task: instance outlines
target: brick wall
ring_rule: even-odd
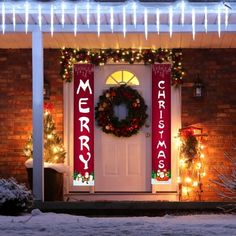
[[[224,156],[224,151],[230,151],[236,140],[235,136],[236,124],[236,50],[228,49],[200,50],[198,49],[183,49],[184,66],[187,74],[185,80],[186,81],[182,88],[182,126],[194,125],[203,128],[204,132],[208,134],[207,141],[206,170],[207,174],[203,184],[203,200],[219,200],[212,187],[214,187],[208,179],[213,179],[217,176],[216,170],[225,173],[229,171],[229,165]],[[0,50],[0,123],[1,127],[0,132],[0,177],[9,177],[14,176],[18,180],[22,182],[27,182],[27,177],[24,165],[25,159],[22,152],[26,140],[32,129],[32,75],[31,50]],[[60,54],[60,50],[44,50],[44,59],[45,77],[50,82],[51,88],[51,100],[56,108],[53,111],[53,117],[56,123],[56,128],[60,135],[63,136],[63,88],[59,73],[61,68],[59,62]],[[192,86],[197,74],[199,74],[206,88],[206,94],[203,100],[194,99],[192,95]]]
[[[0,128],[0,177],[8,178],[14,176],[19,182],[27,182],[27,177],[24,163],[26,159],[23,155],[23,149],[26,141],[32,129],[32,62],[32,54],[30,49],[18,50],[0,50]],[[44,50],[45,77],[50,82],[51,88],[51,100],[56,108],[53,111],[53,117],[56,123],[56,128],[60,136],[62,136],[63,112],[62,114],[63,102],[63,91],[62,82],[59,75],[60,67],[59,60],[60,54],[60,50]]]
[[[214,189],[216,186],[209,180],[217,178],[217,170],[221,173],[229,173],[230,169],[228,160],[224,157],[224,152],[232,152],[232,147],[236,147],[236,87],[236,49],[208,49],[203,50],[185,49],[183,52],[184,61],[183,62],[187,74],[185,79],[186,83],[182,86],[182,125],[185,126],[192,125],[203,128],[204,132],[208,134],[206,141],[207,148],[206,159],[206,172],[207,174],[203,182],[203,200],[220,200]],[[201,100],[192,97],[193,91],[192,87],[198,73],[205,86],[205,97]]]

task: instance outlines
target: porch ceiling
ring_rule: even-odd
[[[44,48],[76,47],[77,48],[109,48],[129,47],[140,48],[156,48],[160,47],[169,48],[236,48],[236,3],[233,1],[221,2],[209,1],[196,1],[192,2],[182,1],[130,1],[126,2],[122,1],[98,1],[94,2],[80,1],[0,1],[0,30],[2,33],[0,36],[0,48],[32,48],[31,32],[35,30],[40,29],[44,34]]]
[[[128,33],[125,39],[122,34],[118,33],[111,34],[107,33],[101,34],[98,39],[97,34],[89,33],[77,34],[76,38],[72,33],[55,33],[53,37],[48,33],[44,33],[44,48],[60,48],[64,47],[85,48],[125,48],[129,47],[136,48],[160,48],[158,47],[167,48],[236,48],[236,33],[223,33],[219,39],[216,33],[200,33],[196,34],[196,39],[192,41],[192,35],[189,33],[174,33],[171,39],[168,33],[163,33],[158,36],[157,34],[149,34],[147,41],[142,33]],[[31,34],[19,33],[12,33],[10,34],[0,35],[0,48],[32,48]]]

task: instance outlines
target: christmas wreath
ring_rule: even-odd
[[[103,94],[99,97],[99,101],[95,109],[95,118],[97,122],[98,126],[102,128],[103,132],[113,134],[118,137],[129,137],[137,133],[142,126],[144,125],[146,120],[148,116],[146,112],[147,107],[143,98],[138,92],[138,91],[130,87],[131,86],[122,85],[117,87],[111,87],[103,92]],[[124,119],[120,119],[115,115],[114,106],[125,105],[127,109],[127,115]]]
[[[180,150],[181,154],[187,159],[187,162],[191,162],[195,157],[198,153],[198,141],[193,132],[190,128],[188,131],[188,129],[181,132],[181,138],[182,144]]]

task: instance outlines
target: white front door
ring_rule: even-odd
[[[141,192],[151,191],[151,139],[150,135],[151,125],[150,109],[151,105],[151,67],[144,65],[107,65],[103,66],[95,67],[94,79],[95,95],[95,106],[97,105],[99,97],[103,91],[114,85],[107,85],[106,80],[108,76],[117,71],[128,71],[134,74],[139,79],[139,85],[132,87],[137,90],[138,90],[144,99],[146,104],[148,107],[147,114],[148,112],[148,118],[145,126],[143,126],[139,133],[130,137],[117,137],[111,134],[106,134],[97,126],[95,120],[95,191],[118,192],[134,192],[143,191]]]

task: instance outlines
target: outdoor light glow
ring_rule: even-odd
[[[187,198],[190,200],[195,195],[201,202],[201,196],[203,183],[202,179],[206,174],[204,170],[204,155],[201,151],[206,147],[201,144],[203,136],[205,136],[201,128],[195,128],[189,127],[191,128],[184,128],[180,130],[178,138],[183,142],[179,148],[179,177],[184,181],[179,184],[179,189],[180,193],[179,197],[180,201]],[[192,158],[191,153],[189,157],[189,150],[195,150],[194,158]],[[186,192],[194,194],[191,196],[184,196]],[[197,141],[194,145],[192,141],[193,138]],[[196,18],[196,8],[193,14]]]
[[[29,13],[29,5],[27,1],[25,4],[25,31],[26,35],[28,31],[28,27]]]
[[[42,27],[42,16],[41,5],[38,5],[38,22],[39,28],[41,31]]]
[[[186,183],[191,183],[192,181],[193,180],[189,177],[186,177],[185,180]]]
[[[99,38],[100,35],[100,6],[98,3],[97,8],[97,34]]]
[[[182,182],[181,177],[178,177],[177,179],[177,183],[181,183]]]
[[[5,4],[3,1],[2,6],[2,33],[5,34]]]
[[[77,32],[77,4],[75,4],[74,9],[74,36],[76,36]]]
[[[217,17],[218,21],[218,36],[220,39],[221,33],[221,11],[219,6],[218,9],[218,19]]]
[[[63,28],[64,28],[65,20],[65,5],[64,1],[62,1],[61,6],[61,23]]]
[[[87,18],[87,25],[89,28],[90,24],[90,3],[88,2],[86,6]]]
[[[15,8],[13,5],[12,13],[13,23],[13,28],[15,32],[16,26],[16,21],[15,12]]]
[[[194,41],[195,39],[195,11],[196,10],[192,9],[192,35]]]
[[[185,4],[184,0],[182,0],[181,5],[181,22],[183,26],[184,24],[184,20],[185,14],[184,16],[185,12],[184,13],[185,9]]]
[[[53,149],[54,154],[55,153],[58,152],[58,146],[54,146]]]
[[[136,29],[137,18],[136,14],[137,6],[136,2],[133,2],[133,23]]]
[[[173,9],[171,6],[169,9],[169,31],[170,37],[172,37],[173,27]]]
[[[225,9],[225,29],[227,29],[228,25],[228,14],[229,12],[227,6]]]
[[[196,167],[198,168],[196,169],[201,169],[201,165],[202,166],[200,162],[198,163],[197,163]]]
[[[180,138],[179,137],[175,137],[176,142],[175,140],[176,146],[178,149],[182,144],[182,142]]]
[[[144,14],[144,19],[145,33],[145,38],[147,41],[148,35],[148,15],[147,10],[145,7]]]
[[[51,36],[53,36],[54,26],[54,21],[53,23],[54,19],[54,13],[53,4],[51,4],[51,28],[50,26],[51,32]]]
[[[110,10],[110,23],[112,34],[114,30],[114,18],[113,7],[111,7]]]
[[[123,31],[124,39],[126,36],[126,9],[124,5],[123,7]]]
[[[204,9],[204,13],[205,17],[204,18],[204,23],[205,31],[207,34],[208,22],[208,10],[206,6]]]
[[[183,195],[187,195],[189,193],[189,189],[187,187],[183,187],[182,189],[182,193]]]
[[[180,159],[179,163],[180,161],[180,166],[183,167],[185,166],[185,160],[184,159]]]
[[[160,13],[159,9],[156,9],[156,25],[158,36],[160,32]]]

